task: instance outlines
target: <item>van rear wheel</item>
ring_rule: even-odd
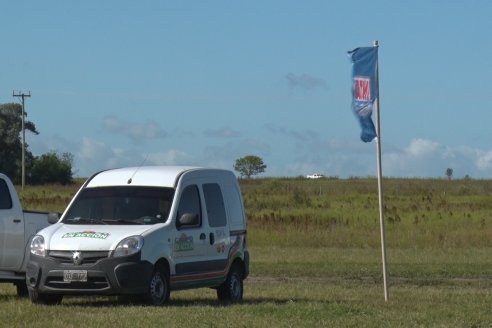
[[[223,284],[218,287],[217,292],[217,296],[219,301],[233,303],[237,303],[242,301],[243,295],[243,273],[239,265],[234,265],[230,270],[228,276],[226,280]]]

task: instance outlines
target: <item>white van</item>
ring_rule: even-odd
[[[56,223],[40,231],[32,240],[30,260],[27,267],[26,280],[30,298],[33,303],[60,304],[64,295],[118,295],[125,299],[142,299],[151,304],[160,305],[168,301],[171,290],[205,287],[216,288],[219,301],[241,302],[243,294],[243,280],[249,275],[249,254],[246,242],[246,220],[240,190],[235,176],[231,171],[190,167],[176,167],[151,166],[115,169],[97,173],[85,182],[60,218],[52,214],[50,220]]]

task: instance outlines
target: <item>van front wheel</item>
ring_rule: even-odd
[[[217,290],[217,294],[219,301],[225,302],[236,303],[241,302],[243,297],[243,276],[242,271],[238,265],[234,265],[229,272],[228,276],[226,280],[223,284],[219,286]]]
[[[146,297],[147,302],[152,305],[163,305],[168,301],[170,294],[169,282],[169,278],[167,272],[163,272],[158,268],[156,268],[153,273],[149,283],[148,290]]]

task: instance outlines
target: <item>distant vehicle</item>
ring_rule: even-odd
[[[27,296],[27,291],[25,277],[27,263],[29,259],[31,239],[41,229],[49,225],[48,218],[48,213],[35,212],[23,210],[17,193],[10,179],[5,175],[0,173],[0,283],[12,283],[17,286],[17,296]]]
[[[226,170],[191,167],[157,166],[147,167],[114,169],[97,173],[86,181],[69,205],[58,222],[39,232],[32,240],[26,280],[30,298],[33,303],[60,304],[64,295],[116,295],[125,300],[144,301],[153,305],[160,305],[168,301],[171,290],[207,287],[216,289],[219,301],[240,302],[243,296],[243,281],[249,274],[249,254],[246,244],[246,219],[238,183],[234,174]]]
[[[315,179],[324,178],[324,175],[319,173],[315,173],[315,174],[305,176],[307,177],[305,178],[311,179]]]

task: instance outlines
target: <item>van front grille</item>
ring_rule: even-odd
[[[79,264],[74,262],[74,255],[75,251],[59,251],[53,250],[48,252],[48,257],[56,261],[61,264],[72,265],[91,265],[102,259],[109,257],[110,253],[109,251],[78,251],[80,260]]]

